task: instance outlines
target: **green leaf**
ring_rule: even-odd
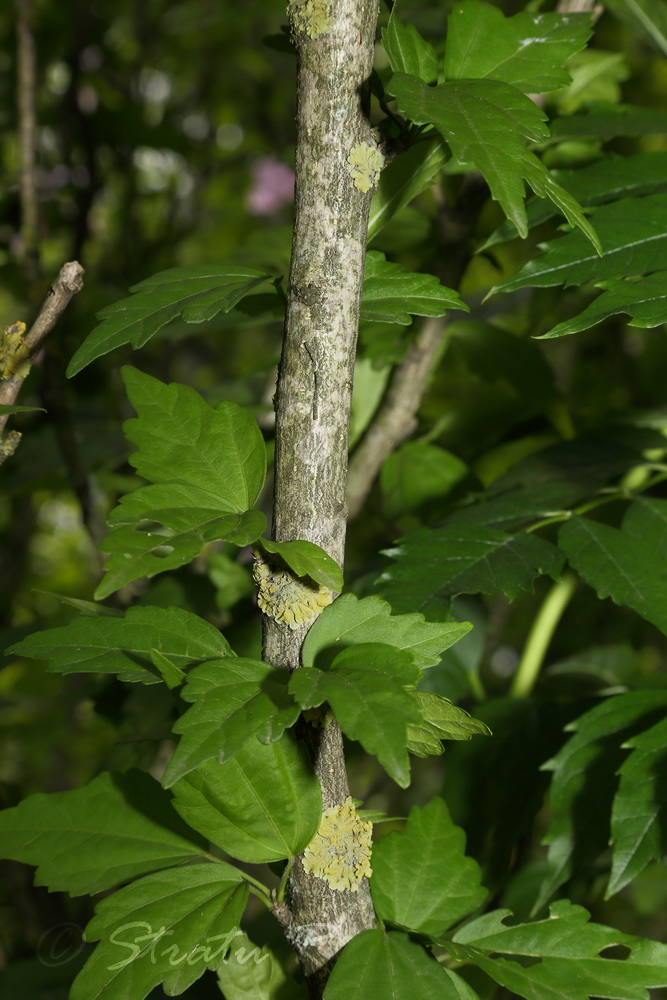
[[[432,444],[416,441],[409,441],[390,454],[383,464],[380,477],[383,510],[392,519],[429,501],[444,497],[468,472],[466,465],[452,453]]]
[[[563,67],[572,55],[583,49],[592,33],[590,14],[531,13],[526,11],[507,18],[491,4],[470,0],[464,0],[453,8],[448,20],[445,72],[446,79],[492,79],[510,84],[527,94],[550,92],[568,84],[571,76]]]
[[[602,246],[596,231],[586,218],[577,200],[566,190],[558,184],[542,162],[534,154],[526,153],[525,172],[526,179],[539,198],[548,198],[565,217],[571,226],[578,228],[594,247],[599,256],[603,254]]]
[[[607,8],[615,14],[619,19],[633,27],[663,56],[667,56],[667,4],[662,0],[607,0]]]
[[[70,1000],[118,1000],[122,997],[142,1000],[160,984],[169,996],[181,994],[208,969],[217,968],[236,933],[247,901],[248,889],[239,871],[223,862],[202,864],[160,872],[146,877],[118,891],[98,904],[95,915],[86,928],[85,939],[100,942],[72,985]]]
[[[605,159],[576,170],[552,170],[549,175],[582,205],[593,205],[626,197],[636,197],[664,190],[667,186],[667,152],[653,151]],[[529,229],[539,225],[554,215],[554,206],[542,198],[531,198],[526,205]],[[480,249],[485,249],[499,242],[516,238],[517,234],[515,227],[506,220],[486,241]]]
[[[191,387],[175,383],[167,385],[136,369],[124,366],[122,373],[130,401],[137,413],[137,418],[124,422],[124,433],[139,450],[131,455],[130,462],[144,478],[154,483],[175,483],[192,486],[209,494],[219,513],[239,513],[252,508],[263,486],[266,472],[266,451],[262,435],[253,416],[235,403],[223,401],[213,408]],[[200,501],[202,492],[195,492],[195,499]]]
[[[480,884],[481,872],[477,862],[465,856],[465,833],[453,824],[444,801],[436,796],[425,808],[415,806],[411,809],[404,831],[387,833],[375,844],[373,852],[373,876],[370,883],[374,907],[380,919],[400,926],[405,929],[433,936],[439,936],[474,910],[486,899],[487,892]],[[407,871],[411,873],[409,879],[404,878]]]
[[[129,344],[135,349],[141,348],[165,325],[180,315],[186,323],[200,323],[212,319],[221,312],[228,312],[246,295],[272,277],[252,268],[208,265],[196,265],[173,268],[159,273],[131,287],[132,296],[104,308],[96,316],[103,321],[88,336],[74,354],[67,369],[67,376],[72,377],[97,358],[124,344]]]
[[[328,701],[344,734],[361,743],[366,752],[375,755],[388,773],[401,787],[407,787],[410,779],[410,765],[406,747],[406,724],[419,722],[419,709],[406,686],[414,686],[421,674],[408,652],[380,643],[363,643],[349,646],[336,656],[327,672],[311,667],[303,667],[293,672],[289,684],[289,690],[303,708],[314,708]]]
[[[596,591],[600,598],[611,597],[616,604],[631,607],[667,635],[667,581],[664,570],[667,553],[667,501],[642,497],[634,500],[626,512],[621,529],[586,518],[574,516],[560,528],[559,545],[572,565]]]
[[[104,565],[105,575],[95,592],[96,598],[101,600],[128,583],[144,577],[151,578],[159,573],[175,569],[190,562],[199,554],[206,543],[213,540],[224,540],[242,546],[255,542],[266,526],[266,517],[262,512],[254,509],[240,514],[227,514],[207,520],[205,512],[189,510],[185,504],[171,518],[167,512],[164,520],[185,521],[191,514],[193,520],[202,518],[196,528],[175,531],[151,520],[145,520],[140,524],[122,524],[112,529],[100,545],[100,552],[110,554]],[[176,497],[181,492],[190,494],[192,488],[169,484],[143,488],[128,496],[130,501],[139,494],[154,489]]]
[[[562,284],[567,286],[606,279],[638,275],[658,269],[664,264],[667,247],[667,194],[659,193],[640,199],[623,199],[615,203],[598,207],[595,211],[595,227],[604,251],[602,258],[593,252],[585,235],[576,231],[544,244],[542,255],[530,261],[514,275],[494,287],[487,297],[500,291],[507,292],[526,287],[545,287]]]
[[[195,664],[217,658],[234,655],[226,640],[215,627],[198,616],[179,608],[162,608],[146,606],[138,606],[127,609],[122,618],[81,616],[72,620],[68,625],[32,634],[10,648],[9,652],[32,659],[49,660],[48,671],[58,673],[116,673],[121,680],[155,684],[161,679],[152,664],[151,650],[156,650],[168,658],[173,665],[183,670]]]
[[[527,1000],[586,1000],[603,996],[612,1000],[648,1000],[647,989],[667,985],[667,946],[650,940],[630,936],[608,927],[589,922],[589,912],[565,900],[553,904],[549,918],[538,922],[508,926],[503,922],[511,914],[509,910],[493,911],[464,926],[446,946],[456,958],[473,962],[502,986]],[[627,957],[617,958],[600,955],[604,950],[618,944],[630,950]],[[513,956],[510,961],[502,955]]]
[[[443,286],[433,274],[406,273],[402,265],[388,262],[382,253],[370,250],[366,255],[366,264],[361,311],[361,320],[409,325],[411,321],[411,315],[428,316],[443,316],[449,307],[469,311],[469,307],[462,301],[456,292]]]
[[[663,718],[654,726],[623,743],[623,748],[632,751],[619,769],[620,780],[611,815],[612,869],[606,894],[606,898],[618,892],[638,875],[653,861],[660,860],[664,847],[664,831],[667,806],[667,791],[664,778],[667,771],[667,719]]]
[[[549,131],[544,123],[546,116],[533,102],[514,87],[496,80],[452,80],[436,88],[429,87],[416,77],[401,73],[392,78],[388,90],[396,96],[399,109],[417,124],[433,123],[447,141],[455,157],[468,167],[477,169],[484,175],[494,199],[498,201],[521,235],[528,234],[524,203],[524,179],[526,172],[526,140],[538,141],[548,137]]]
[[[187,676],[181,669],[173,665],[171,661],[157,650],[151,648],[150,653],[151,661],[161,675],[167,686],[170,690],[180,687]]]
[[[123,774],[102,773],[85,787],[71,791],[31,795],[18,805],[0,812],[0,853],[2,857],[38,866],[34,884],[47,886],[50,891],[67,891],[73,896],[99,892],[145,873],[199,859],[205,852],[206,844],[174,812],[171,795],[146,773],[131,769]]]
[[[468,740],[477,734],[491,735],[491,731],[485,723],[472,717],[463,709],[455,705],[448,699],[436,693],[420,690],[413,693],[422,714],[422,721],[416,725],[409,725],[407,730],[408,738],[408,751],[416,756],[423,757],[431,755],[438,755],[443,752],[441,740]]]
[[[388,603],[375,596],[359,599],[351,594],[343,594],[323,611],[307,634],[301,652],[303,667],[327,668],[342,649],[361,643],[387,643],[409,653],[416,664],[423,669],[438,663],[442,652],[468,633],[472,627],[469,623],[449,622],[435,624],[427,622],[421,614],[392,615],[392,609]]]
[[[225,1000],[307,1000],[305,984],[298,984],[286,974],[278,958],[266,944],[260,949],[249,939],[247,935],[239,930],[232,941],[229,954],[217,968],[218,983]]]
[[[98,603],[74,598],[51,591],[35,588],[34,592],[43,594],[53,598],[63,604],[74,608],[84,615],[97,617],[98,616],[123,618],[123,611],[118,608],[108,606]]]
[[[556,580],[565,560],[554,545],[532,534],[522,533],[510,535],[486,526],[470,526],[463,524],[434,529],[422,529],[399,540],[397,546],[385,552],[396,562],[382,573],[378,582],[382,585],[381,595],[399,612],[405,609],[432,610],[443,599],[463,593],[503,593],[512,600],[520,590],[530,589],[537,575],[547,574]]]
[[[341,590],[343,586],[343,578],[341,570],[337,564],[320,546],[308,541],[300,540],[285,542],[278,542],[261,538],[258,542],[266,552],[279,555],[282,560],[289,566],[298,577],[308,576],[314,581],[336,592]]]
[[[142,487],[122,497],[108,519],[110,524],[135,523],[141,521],[155,521],[176,532],[195,530],[208,540],[230,540],[239,545],[252,544],[266,528],[266,519],[262,512],[255,509],[247,510],[241,513],[221,513],[220,503],[214,495],[193,485],[175,481]]]
[[[168,788],[180,778],[214,756],[221,763],[230,759],[251,739],[257,737],[263,742],[272,742],[280,738],[285,729],[293,725],[299,714],[299,708],[287,691],[289,671],[256,660],[234,657],[202,664],[189,673],[180,697],[193,704],[174,725],[173,731],[182,737],[165,773],[162,784]]]
[[[586,330],[612,315],[625,314],[629,316],[628,325],[641,328],[652,328],[667,323],[667,271],[663,270],[654,273],[640,279],[615,279],[599,282],[596,286],[604,291],[588,307],[572,319],[558,324],[542,336],[538,339],[554,338],[571,334]]]
[[[40,407],[25,406],[19,405],[0,404],[0,415],[9,415],[26,412],[47,412],[44,408]]]
[[[397,155],[381,172],[377,190],[371,201],[368,234],[369,244],[393,216],[432,184],[448,158],[448,151],[439,135],[416,144]]]
[[[436,82],[438,73],[438,62],[434,48],[423,39],[413,24],[402,24],[396,16],[396,4],[391,11],[387,28],[382,30],[381,34],[383,46],[387,54],[391,68],[395,72],[405,72],[418,77],[428,83]]]
[[[370,995],[395,1000],[479,1000],[478,995],[455,973],[444,968],[419,944],[400,932],[385,932],[378,929],[364,931],[352,938],[344,948],[337,960],[324,991],[324,1000],[366,1000]]]
[[[550,793],[552,817],[545,840],[548,845],[548,867],[533,912],[537,911],[569,877],[583,866],[594,862],[607,847],[609,836],[609,818],[612,800],[618,784],[617,771],[626,755],[620,749],[629,737],[651,725],[663,716],[667,702],[667,690],[645,690],[610,697],[566,727],[574,734],[554,757],[543,765],[543,770],[553,771]]]
[[[571,140],[605,140],[620,136],[637,136],[661,134],[667,131],[667,112],[653,108],[636,107],[631,105],[615,105],[599,110],[595,107],[585,114],[570,115],[555,119],[551,124],[551,137],[544,142],[544,146]]]
[[[298,744],[289,732],[280,741],[264,744],[255,739],[248,740],[232,759],[222,763],[208,761],[173,785],[175,808],[187,823],[224,851],[239,860],[254,863],[279,861],[295,855],[305,848],[318,829],[322,812],[321,791],[303,744]]]

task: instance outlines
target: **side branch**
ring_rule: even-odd
[[[51,286],[39,313],[31,328],[20,341],[10,345],[3,343],[0,347],[0,363],[6,376],[0,380],[0,405],[13,405],[16,401],[29,369],[30,364],[46,336],[52,329],[74,295],[82,289],[84,269],[78,262],[74,261],[63,265],[56,279]],[[0,435],[2,435],[8,418],[8,414],[0,414]],[[9,453],[0,455],[0,462],[11,454],[18,443],[19,438],[13,433],[14,446]],[[9,348],[17,363],[13,363]]]

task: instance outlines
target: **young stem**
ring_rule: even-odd
[[[527,697],[533,689],[542,666],[545,654],[560,619],[576,588],[577,576],[571,571],[566,571],[560,580],[554,584],[544,600],[528,636],[520,663],[510,689],[510,695],[514,697]]]

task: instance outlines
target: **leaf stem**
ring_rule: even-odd
[[[295,858],[292,857],[287,860],[277,893],[276,898],[278,902],[283,902],[289,877]]]
[[[519,666],[513,680],[510,690],[510,695],[517,698],[526,697],[531,693],[541,669],[546,651],[562,615],[576,588],[578,576],[569,569],[552,587],[544,600],[527,638]]]

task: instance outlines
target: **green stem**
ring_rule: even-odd
[[[510,695],[514,697],[527,697],[531,692],[535,684],[543,662],[545,654],[558,623],[569,601],[573,595],[577,584],[577,575],[571,571],[566,571],[558,582],[554,584],[545,598],[528,636],[519,666],[510,689]]]
[[[244,880],[250,884],[250,891],[257,895],[270,909],[273,905],[270,894],[270,889],[261,882],[246,872],[237,869]],[[224,863],[221,858],[209,852],[203,852],[203,854],[208,860],[218,863]]]
[[[277,893],[277,902],[283,902],[289,877],[295,858],[293,857],[287,860]]]

